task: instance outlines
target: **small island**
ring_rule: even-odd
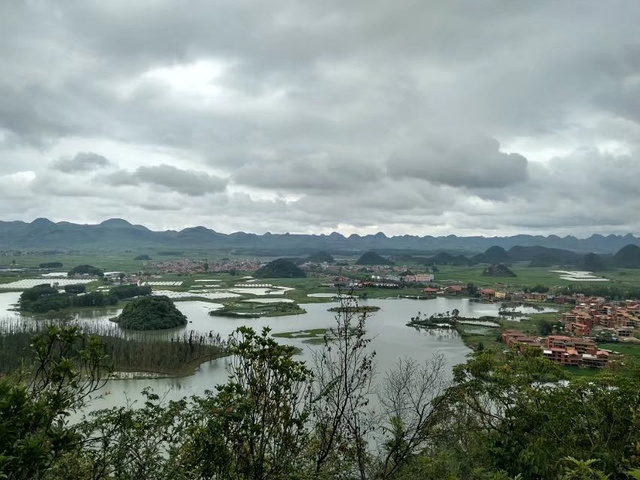
[[[209,315],[214,316],[236,318],[249,318],[272,317],[303,314],[307,312],[297,304],[288,302],[266,303],[242,302],[233,302],[224,305],[221,309],[210,311]]]
[[[367,306],[359,305],[357,306],[342,306],[329,308],[328,311],[338,313],[370,313],[375,312],[380,310],[380,307],[376,306]]]
[[[148,296],[135,298],[125,306],[121,314],[113,319],[121,328],[132,330],[157,330],[168,329],[187,325],[187,317],[181,312],[177,308],[171,299],[165,296]]]

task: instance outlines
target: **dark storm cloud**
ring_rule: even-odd
[[[439,143],[436,139],[428,142],[412,151],[396,154],[388,161],[387,168],[392,176],[403,178],[420,178],[435,183],[440,183],[456,187],[481,188],[499,188],[525,181],[527,177],[527,160],[520,154],[507,154],[500,151],[499,144],[496,140],[488,138],[480,138],[471,140],[461,141],[454,139],[448,144]]]
[[[166,190],[172,191],[191,196],[201,196],[210,193],[216,193],[225,189],[227,182],[225,179],[200,171],[194,171],[179,169],[175,167],[167,165],[158,165],[149,167],[143,166],[131,172],[123,170],[116,171],[104,177],[105,181],[112,186],[122,186],[148,184],[148,185],[160,187]]]
[[[67,173],[73,173],[86,172],[108,167],[113,164],[108,159],[101,155],[90,152],[78,152],[74,157],[63,157],[51,162],[50,166],[52,169]]]
[[[126,217],[136,222],[160,226],[202,223],[219,230],[301,230],[351,228],[421,233],[551,231],[587,234],[596,229],[640,232],[640,217],[634,183],[640,163],[640,38],[637,33],[639,2],[513,2],[493,0],[477,3],[447,0],[399,4],[393,1],[256,2],[252,0],[181,1],[71,0],[58,2],[0,2],[0,185],[3,190],[0,216],[68,215],[58,219],[102,220],[101,216]],[[117,161],[119,167],[75,154],[94,151]],[[82,210],[64,200],[68,195],[83,196]]]

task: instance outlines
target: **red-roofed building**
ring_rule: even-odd
[[[496,292],[492,289],[484,288],[479,291],[480,294],[482,299],[488,300],[492,300],[496,297]]]
[[[431,287],[427,287],[423,289],[423,293],[428,296],[435,296],[439,291],[439,289],[437,288]]]

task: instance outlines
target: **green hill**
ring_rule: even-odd
[[[471,257],[471,261],[478,263],[488,263],[492,264],[509,263],[513,260],[512,259],[509,254],[504,248],[497,246],[492,246],[483,253]]]
[[[465,255],[453,255],[449,253],[445,252],[440,252],[433,257],[429,257],[426,262],[427,265],[442,265],[463,266],[467,266],[473,263]]]
[[[579,265],[581,269],[588,271],[595,272],[606,270],[606,265],[602,257],[594,253],[590,253],[585,255],[582,261]]]
[[[579,263],[580,255],[574,252],[568,250],[538,246],[514,246],[507,252],[512,261],[530,261],[532,266],[542,266],[544,267],[556,265],[567,265]]]
[[[507,267],[501,264],[493,264],[485,269],[482,273],[483,276],[494,277],[516,277],[516,274]]]
[[[383,257],[377,253],[372,251],[370,251],[365,253],[357,260],[356,265],[393,265],[393,262]]]
[[[259,269],[254,274],[254,278],[301,278],[306,277],[306,273],[292,262],[281,258],[268,263]]]
[[[640,268],[640,247],[631,244],[622,248],[614,255],[613,260],[614,264],[619,267],[630,268]]]
[[[187,324],[187,319],[185,315],[177,309],[172,300],[165,296],[151,296],[136,298],[126,305],[121,314],[113,320],[123,329],[138,330],[153,330],[168,329],[183,326]]]
[[[334,263],[335,261],[334,257],[328,253],[324,251],[320,251],[310,255],[306,259],[306,261],[318,263]]]

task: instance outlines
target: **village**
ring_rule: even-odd
[[[598,348],[597,341],[631,343],[640,343],[640,339],[634,335],[640,326],[640,302],[633,300],[618,302],[606,302],[604,298],[576,295],[573,299],[575,306],[571,311],[562,314],[561,322],[565,335],[532,336],[514,329],[504,330],[501,336],[502,343],[520,350],[532,348],[542,349],[545,357],[564,366],[576,366],[601,368],[607,365],[611,352]]]

